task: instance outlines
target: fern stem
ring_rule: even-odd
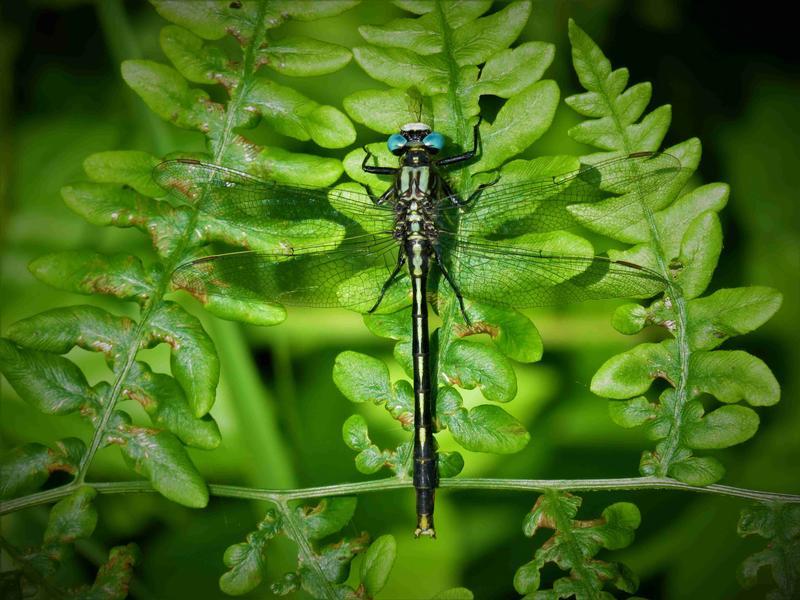
[[[589,599],[601,598],[592,585],[592,576],[580,550],[580,543],[574,533],[574,527],[571,516],[565,513],[558,501],[558,491],[553,489],[547,489],[544,494],[549,501],[550,511],[555,517],[555,529],[558,533],[561,540],[560,548],[572,569],[571,577],[575,585],[583,587],[583,593],[575,595]]]
[[[288,506],[286,499],[275,502],[276,507],[281,514],[285,530],[289,536],[297,545],[299,550],[306,558],[305,564],[310,566],[316,573],[317,578],[324,588],[325,597],[330,600],[336,600],[341,597],[337,593],[331,582],[321,567],[316,553],[309,543],[308,537],[304,533],[300,522],[292,507]]]
[[[677,401],[675,405],[669,432],[661,444],[656,471],[658,477],[667,477],[675,453],[680,444],[682,413],[685,405],[689,400],[688,395],[689,365],[691,353],[687,336],[688,320],[686,304],[682,289],[675,283],[670,275],[669,258],[664,256],[661,235],[653,213],[645,202],[641,202],[641,208],[648,226],[651,247],[657,263],[658,271],[667,282],[666,294],[673,303],[673,312],[675,316],[675,336],[678,350],[679,376],[674,385]],[[614,99],[614,92],[607,87],[606,80],[596,69],[593,74],[603,90],[603,97],[617,132],[623,141],[622,151],[628,155],[645,149],[633,146]]]
[[[465,144],[470,137],[472,126],[464,116],[464,107],[460,101],[460,67],[453,54],[452,29],[445,16],[445,11],[450,9],[442,5],[441,1],[437,0],[434,4],[434,11],[438,20],[438,26],[442,34],[443,55],[446,60],[448,71],[447,99],[457,124],[454,140],[459,148],[463,149]],[[451,183],[455,183],[455,188],[459,193],[464,194],[470,177],[467,168],[461,168],[448,175]]]
[[[113,56],[120,58],[124,55],[134,55],[129,57],[138,57],[140,50],[135,38],[131,33],[126,14],[119,0],[111,0],[107,2],[98,2],[96,6],[98,17],[106,37],[106,41]],[[102,409],[99,424],[94,430],[88,449],[81,458],[75,479],[76,486],[83,484],[90,465],[105,436],[105,429],[112,414],[126,377],[132,365],[138,350],[138,344],[132,344],[128,351],[124,366],[115,379],[112,389],[108,395]],[[151,125],[152,117],[145,116],[143,110],[139,106],[137,116],[144,119],[147,124]],[[146,320],[141,318],[134,338],[138,341],[142,331],[142,327]],[[163,142],[163,137],[156,128],[152,128],[156,141]]]
[[[459,99],[459,72],[460,68],[453,56],[452,50],[452,30],[445,16],[446,7],[438,0],[434,2],[434,12],[437,18],[437,25],[442,34],[442,52],[447,64],[449,83],[447,87],[447,97],[448,103],[458,125],[454,140],[459,148],[464,148],[464,143],[468,137],[463,107]],[[442,374],[439,366],[444,364],[448,350],[456,334],[454,325],[459,317],[460,311],[454,294],[447,294],[448,299],[444,306],[439,307],[442,323],[438,330],[438,343],[436,361],[430,367],[435,374],[432,393],[435,399],[438,395],[437,390],[442,379]],[[468,171],[464,168],[448,174],[448,179],[458,193],[465,197],[466,187],[469,178]]]
[[[172,255],[165,262],[165,269],[152,297],[146,306],[138,322],[133,342],[128,350],[124,365],[116,375],[112,388],[105,401],[99,423],[95,429],[87,451],[82,457],[75,479],[75,485],[79,486],[83,484],[94,456],[100,448],[106,433],[106,428],[115,408],[127,376],[135,360],[151,316],[155,307],[160,305],[169,285],[169,275],[188,245],[197,215],[195,211]],[[117,1],[107,4],[102,2],[98,8],[98,15],[107,33],[119,27],[123,30],[123,42],[110,42],[111,52],[139,54],[139,48],[129,31],[124,9]],[[155,129],[156,143],[165,143],[166,139]],[[146,117],[148,123],[151,117]]]
[[[535,480],[527,479],[446,478],[440,481],[440,487],[454,489],[517,491],[542,493],[549,490],[571,491],[576,492],[669,489],[744,499],[753,501],[800,504],[800,494],[777,493],[716,484],[705,486],[692,486],[670,478],[656,477],[634,477],[632,478]],[[280,503],[318,498],[359,494],[412,488],[411,482],[393,477],[374,481],[285,490],[262,489],[239,486],[210,484],[209,489],[214,496]],[[0,503],[0,516],[38,505],[51,503],[71,494],[79,486],[71,484]],[[156,492],[147,481],[85,483],[102,494],[139,493]]]
[[[123,367],[116,376],[113,386],[103,405],[99,423],[95,429],[88,449],[81,458],[75,481],[76,487],[81,486],[84,482],[93,458],[100,447],[106,434],[106,428],[115,408],[128,374],[136,358],[145,329],[148,325],[149,317],[155,304],[150,304],[145,311],[137,326],[134,341],[129,348]]]
[[[255,469],[250,476],[255,485],[292,486],[296,483],[288,451],[282,443],[273,412],[268,411],[270,405],[259,386],[257,373],[249,357],[243,356],[234,364],[236,376],[232,378],[235,396],[243,398],[248,405],[257,409],[256,414],[246,414],[244,429],[253,434],[248,436],[256,455],[272,457],[271,469]],[[106,427],[113,413],[128,374],[134,362],[152,313],[163,301],[164,296],[169,290],[171,272],[182,260],[189,245],[199,211],[194,211],[172,253],[164,261],[163,276],[156,283],[156,288],[138,323],[136,334],[104,405],[102,414],[87,451],[82,458],[75,481],[77,486],[84,483],[91,462],[103,443]],[[266,29],[266,4],[261,2],[256,21],[257,25],[245,48],[241,71],[242,84],[231,97],[223,134],[213,148],[214,162],[219,164],[234,138],[235,115],[239,114],[245,88],[255,72],[255,50],[264,40]],[[98,15],[107,34],[111,51],[117,58],[138,58],[141,50],[130,30],[123,6],[116,0],[98,3]],[[220,324],[215,341],[228,347],[224,355],[229,356],[244,345],[240,331]],[[157,120],[158,125],[150,127],[154,142],[162,154],[172,147],[168,132],[161,121]],[[149,127],[154,118],[147,110],[138,115]],[[120,41],[109,32],[123,29]]]
[[[441,486],[449,488],[486,489],[513,491],[534,491],[543,492],[550,489],[566,491],[603,491],[626,490],[673,489],[698,493],[741,498],[756,501],[790,503],[800,503],[800,494],[793,494],[770,492],[717,484],[705,486],[694,486],[666,477],[634,477],[631,478],[540,480],[510,479],[475,479],[463,478],[443,480]]]
[[[264,40],[266,34],[265,21],[267,6],[266,1],[258,4],[258,11],[254,21],[253,32],[244,50],[241,69],[242,77],[239,84],[234,91],[231,96],[226,113],[226,118],[222,136],[214,149],[214,163],[219,164],[231,142],[231,138],[235,133],[236,120],[241,113],[241,104],[247,96],[247,91],[254,72],[254,53]]]

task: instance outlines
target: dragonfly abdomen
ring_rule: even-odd
[[[412,355],[414,380],[415,418],[415,431],[413,453],[414,466],[413,481],[417,498],[417,512],[418,522],[414,535],[436,537],[433,522],[434,496],[438,480],[435,440],[433,436],[433,403],[429,361],[430,355],[426,291],[429,260],[432,250],[430,242],[423,233],[408,233],[405,245],[406,256],[412,284]]]

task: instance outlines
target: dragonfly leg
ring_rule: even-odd
[[[365,145],[363,148],[366,154],[361,165],[363,171],[373,174],[386,175],[393,175],[399,172],[397,168],[367,165],[368,160],[374,156]]]
[[[501,179],[499,174],[493,181],[481,184],[477,188],[463,203],[463,205],[469,204],[479,197],[484,189],[494,185]]]
[[[471,326],[471,321],[466,311],[463,297],[458,287],[445,266],[437,249],[434,249],[434,256],[438,266],[454,293],[459,303],[459,305],[462,315],[467,326]]]
[[[458,195],[447,183],[444,179],[441,180],[442,190],[447,198],[451,202],[456,206],[460,207],[464,207],[468,205],[478,198],[484,189],[493,185],[499,181],[500,177],[499,174],[493,181],[478,185],[478,188],[465,200],[461,200]]]
[[[440,178],[441,184],[441,190],[446,198],[452,203],[456,206],[464,206],[467,202],[461,200],[456,192],[452,188],[444,179],[445,178]]]
[[[368,313],[372,313],[378,308],[390,286],[391,286],[397,276],[405,263],[406,258],[404,253],[400,252],[398,255],[398,261],[393,271],[383,285],[379,297],[373,307],[369,309]]]
[[[477,122],[474,127],[473,132],[473,147],[472,149],[461,154],[444,158],[435,162],[436,166],[441,167],[457,164],[467,161],[475,157],[479,144],[480,137],[479,130],[479,126],[482,119],[479,117]]]
[[[367,192],[374,205],[383,205],[388,203],[395,195],[395,187],[391,185],[379,198],[370,192],[367,187]]]

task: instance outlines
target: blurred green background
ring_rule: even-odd
[[[629,66],[632,82],[652,80],[655,104],[672,103],[674,118],[667,144],[697,135],[703,142],[702,180],[731,183],[731,201],[722,214],[726,246],[710,289],[748,285],[771,285],[784,293],[784,306],[770,322],[755,333],[727,342],[725,349],[743,348],[765,360],[783,386],[782,403],[760,411],[762,426],[753,440],[717,454],[729,470],[724,484],[800,493],[800,412],[796,398],[800,385],[800,301],[797,191],[800,82],[796,49],[785,20],[756,6],[650,0],[640,1],[537,1],[523,38],[556,43],[556,61],[548,72],[566,96],[579,90],[570,62],[565,23],[570,16],[598,42],[615,66]],[[33,280],[25,265],[45,252],[77,248],[151,255],[146,239],[133,231],[89,226],[63,205],[58,189],[83,177],[81,163],[89,153],[115,149],[141,149],[155,154],[202,148],[202,136],[158,123],[119,77],[119,61],[136,56],[166,62],[158,46],[158,30],[166,24],[145,2],[28,1],[0,6],[0,193],[2,197],[2,326],[55,306],[91,302],[123,314],[130,306],[57,292]],[[223,431],[223,446],[214,452],[191,453],[208,481],[255,486],[314,486],[362,479],[341,439],[341,423],[357,409],[368,418],[380,444],[405,435],[377,410],[348,404],[330,381],[335,354],[349,348],[391,360],[391,344],[370,335],[358,316],[340,311],[292,311],[286,323],[269,330],[203,320],[220,343],[224,373],[213,415]],[[642,340],[618,335],[609,325],[613,302],[531,313],[546,343],[542,362],[518,367],[520,393],[508,408],[531,431],[531,444],[510,458],[466,453],[466,476],[533,478],[620,477],[636,475],[640,451],[651,446],[640,431],[621,430],[608,418],[606,402],[588,392],[591,375],[608,357]],[[405,491],[363,496],[350,533],[395,534],[399,557],[383,598],[429,597],[455,584],[471,588],[478,598],[515,598],[512,575],[545,538],[525,539],[520,524],[536,498],[532,494],[445,491],[437,495],[437,541],[412,540],[413,494]],[[763,572],[757,589],[741,591],[734,570],[745,556],[763,547],[763,539],[738,539],[735,528],[742,501],[674,492],[586,493],[580,517],[591,518],[615,500],[635,501],[644,517],[633,546],[615,554],[642,577],[640,595],[657,598],[762,598],[770,582]],[[217,587],[224,549],[252,530],[266,506],[214,498],[203,512],[182,508],[154,495],[99,497],[100,524],[92,542],[79,545],[76,576],[113,545],[135,540],[143,551],[132,596],[142,598],[223,598]],[[28,441],[45,442],[71,434],[87,439],[89,432],[77,419],[45,417],[19,401],[3,379],[0,432],[3,449]],[[347,46],[359,45],[358,24],[384,22],[403,13],[387,3],[371,1],[334,19],[284,26],[278,33],[300,32]],[[355,90],[381,87],[352,63],[339,73],[291,83],[320,102],[341,106],[342,98]],[[565,135],[577,117],[563,104],[551,130],[528,151],[529,156],[586,152]],[[18,543],[37,543],[46,522],[46,509],[39,508],[2,518],[3,533]],[[132,478],[114,449],[99,453],[90,477],[104,480]],[[108,374],[98,357],[78,350],[70,354],[94,383]],[[274,578],[292,567],[293,549],[285,543],[275,545],[269,568]],[[303,144],[259,129],[253,139],[302,152]],[[166,354],[156,349],[148,356],[160,371],[169,368]],[[283,435],[265,441],[262,418]],[[247,597],[271,598],[266,585]],[[361,128],[358,144],[378,139]],[[322,153],[341,158],[347,149]]]

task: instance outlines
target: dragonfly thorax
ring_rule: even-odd
[[[434,220],[437,182],[436,175],[428,166],[403,166],[395,183],[396,200],[395,209],[395,238],[402,241],[433,242],[436,237],[436,229]]]

